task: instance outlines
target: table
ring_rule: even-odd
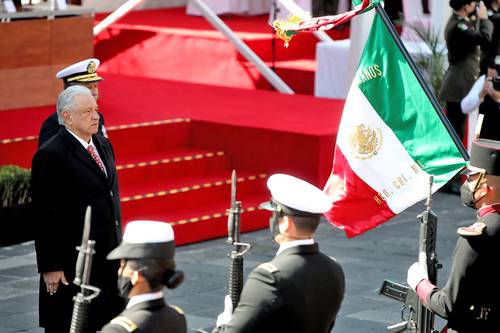
[[[315,96],[332,98],[345,99],[352,81],[350,70],[353,65],[350,61],[351,49],[351,43],[350,39],[331,42],[321,42],[316,45],[316,58],[317,66],[315,78]],[[402,40],[413,59],[417,59],[424,56],[428,56],[432,53],[429,47],[425,42]]]

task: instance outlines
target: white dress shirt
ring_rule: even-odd
[[[311,239],[305,239],[290,241],[280,245],[280,246],[276,254],[276,256],[277,256],[287,249],[289,249],[289,248],[301,245],[310,245],[314,244],[314,239],[310,238]]]
[[[91,146],[93,147],[96,154],[101,161],[104,167],[104,172],[107,177],[107,173],[106,168],[102,159],[100,156],[96,147],[93,143],[92,136],[89,143],[82,139],[70,130],[66,128],[66,130],[76,138],[83,146],[85,150],[88,150],[88,147]]]
[[[156,292],[148,293],[137,295],[131,297],[126,307],[128,309],[139,303],[154,300],[163,298],[163,291],[160,291]]]

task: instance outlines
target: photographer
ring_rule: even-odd
[[[479,105],[479,113],[484,115],[487,120],[482,127],[480,137],[495,140],[500,140],[500,131],[498,125],[500,121],[500,56],[496,56],[488,64],[487,74],[480,77],[466,96],[461,100],[461,107],[464,114],[472,113]]]

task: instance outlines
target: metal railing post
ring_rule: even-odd
[[[98,35],[109,26],[127,14],[137,6],[145,0],[129,0],[100,22],[93,28],[93,33],[94,37]]]
[[[218,30],[229,40],[246,59],[252,63],[267,80],[275,89],[282,93],[289,94],[294,94],[293,90],[274,72],[256,55],[254,51],[249,48],[210,8],[201,0],[191,0],[198,8],[207,21],[213,25]]]

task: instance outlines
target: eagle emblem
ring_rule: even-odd
[[[354,157],[362,160],[369,159],[378,154],[382,145],[382,133],[380,128],[373,129],[363,124],[357,126],[356,125],[349,136],[349,143]]]
[[[94,61],[90,61],[87,68],[87,72],[90,74],[94,74],[96,71],[97,65]]]

